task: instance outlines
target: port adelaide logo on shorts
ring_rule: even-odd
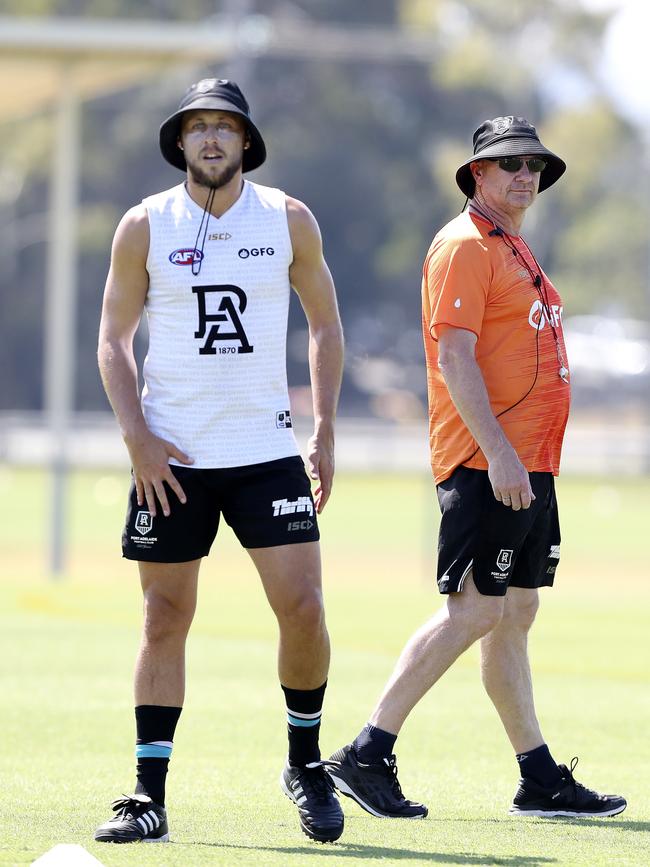
[[[512,564],[513,553],[514,553],[513,549],[501,549],[496,561],[497,568],[502,572],[507,572],[511,568]]]
[[[503,583],[508,579],[508,575],[513,563],[514,549],[501,549],[495,561],[497,571],[493,571],[490,573],[492,578],[498,583]]]
[[[149,547],[153,545],[158,541],[157,537],[149,535],[153,527],[153,518],[150,512],[146,510],[141,510],[137,512],[135,519],[134,527],[138,535],[132,535],[130,538],[133,543],[141,548],[145,547]]]
[[[151,514],[147,511],[138,511],[135,522],[135,530],[142,535],[146,535],[151,531],[153,522]]]

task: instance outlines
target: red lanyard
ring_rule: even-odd
[[[541,269],[532,251],[524,239],[520,238],[536,267],[539,273],[535,274],[523,255],[518,249],[514,240],[472,201],[471,206],[479,215],[493,224],[495,228],[488,235],[501,237],[506,245],[523,265],[530,277],[533,285],[539,296],[542,312],[552,331],[559,366],[558,374],[564,382],[569,383],[569,371],[564,358],[559,334],[555,327],[548,297],[548,289]],[[539,331],[542,321],[542,315],[540,315]]]

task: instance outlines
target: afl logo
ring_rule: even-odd
[[[193,262],[201,262],[204,257],[202,252],[200,250],[192,248],[182,248],[174,251],[168,257],[170,262],[175,265],[182,266],[188,266],[193,264]]]

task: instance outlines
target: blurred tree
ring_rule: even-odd
[[[648,246],[650,209],[645,190],[641,190],[637,181],[644,154],[642,135],[619,117],[598,86],[597,67],[607,15],[588,12],[578,0],[557,0],[541,5],[533,0],[523,0],[505,9],[486,0],[460,4],[452,0],[401,0],[401,23],[430,31],[442,44],[431,67],[433,80],[443,84],[448,99],[456,96],[461,109],[465,140],[469,143],[471,132],[484,118],[501,114],[522,114],[535,123],[545,143],[565,158],[569,170],[552,192],[540,198],[524,227],[565,298],[567,314],[598,309],[617,309],[623,314],[650,318],[647,290]],[[450,140],[448,132],[442,155],[434,154],[433,174],[439,185],[470,150]]]
[[[650,205],[638,182],[643,151],[639,132],[623,121],[597,88],[595,68],[605,17],[585,12],[576,0],[554,0],[543,5],[527,0],[505,7],[483,0],[379,0],[370,4],[313,0],[249,0],[249,10],[285,21],[341,24],[348,28],[397,26],[423,35],[430,44],[430,63],[395,58],[391,62],[270,60],[263,57],[236,58],[215,68],[177,71],[130,91],[94,100],[84,108],[78,336],[78,407],[106,407],[94,359],[97,325],[113,230],[121,214],[142,197],[180,182],[181,176],[159,158],[156,135],[160,121],[172,111],[188,81],[208,74],[240,78],[269,147],[269,160],[252,179],[282,188],[311,206],[323,230],[326,254],[337,282],[349,349],[342,408],[359,412],[375,407],[383,378],[391,399],[383,404],[413,410],[413,401],[399,397],[400,388],[423,401],[425,393],[419,306],[421,265],[433,233],[463,207],[463,199],[454,182],[455,169],[470,152],[472,131],[485,117],[520,113],[536,124],[544,142],[564,157],[570,167],[561,182],[538,200],[524,227],[537,254],[565,298],[566,314],[608,308],[614,298],[621,313],[647,317],[647,245]],[[44,264],[44,219],[51,146],[50,117],[46,114],[6,129],[1,175],[14,179],[0,196],[0,216],[9,227],[0,250],[4,265],[0,278],[0,363],[3,371],[0,407],[39,407]],[[174,19],[197,22],[234,9],[232,2],[153,0],[144,7],[120,0],[2,0],[0,13]],[[295,302],[290,315],[289,381],[299,386],[309,382],[304,350],[304,321]]]

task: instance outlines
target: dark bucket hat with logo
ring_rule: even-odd
[[[182,117],[185,112],[202,109],[227,111],[241,116],[245,122],[250,141],[249,147],[244,150],[242,172],[251,171],[260,166],[266,159],[266,148],[261,134],[250,118],[250,109],[245,97],[236,83],[228,80],[211,78],[202,80],[192,85],[187,91],[181,101],[178,110],[161,124],[159,137],[160,147],[163,157],[176,168],[186,172],[187,166],[183,152],[178,146],[181,129]]]
[[[457,170],[456,181],[463,194],[470,199],[474,196],[475,182],[470,167],[471,162],[481,159],[528,155],[542,156],[548,165],[541,173],[538,191],[543,191],[556,182],[566,170],[566,164],[562,159],[543,146],[534,127],[523,117],[506,116],[484,121],[473,134],[473,155]]]

